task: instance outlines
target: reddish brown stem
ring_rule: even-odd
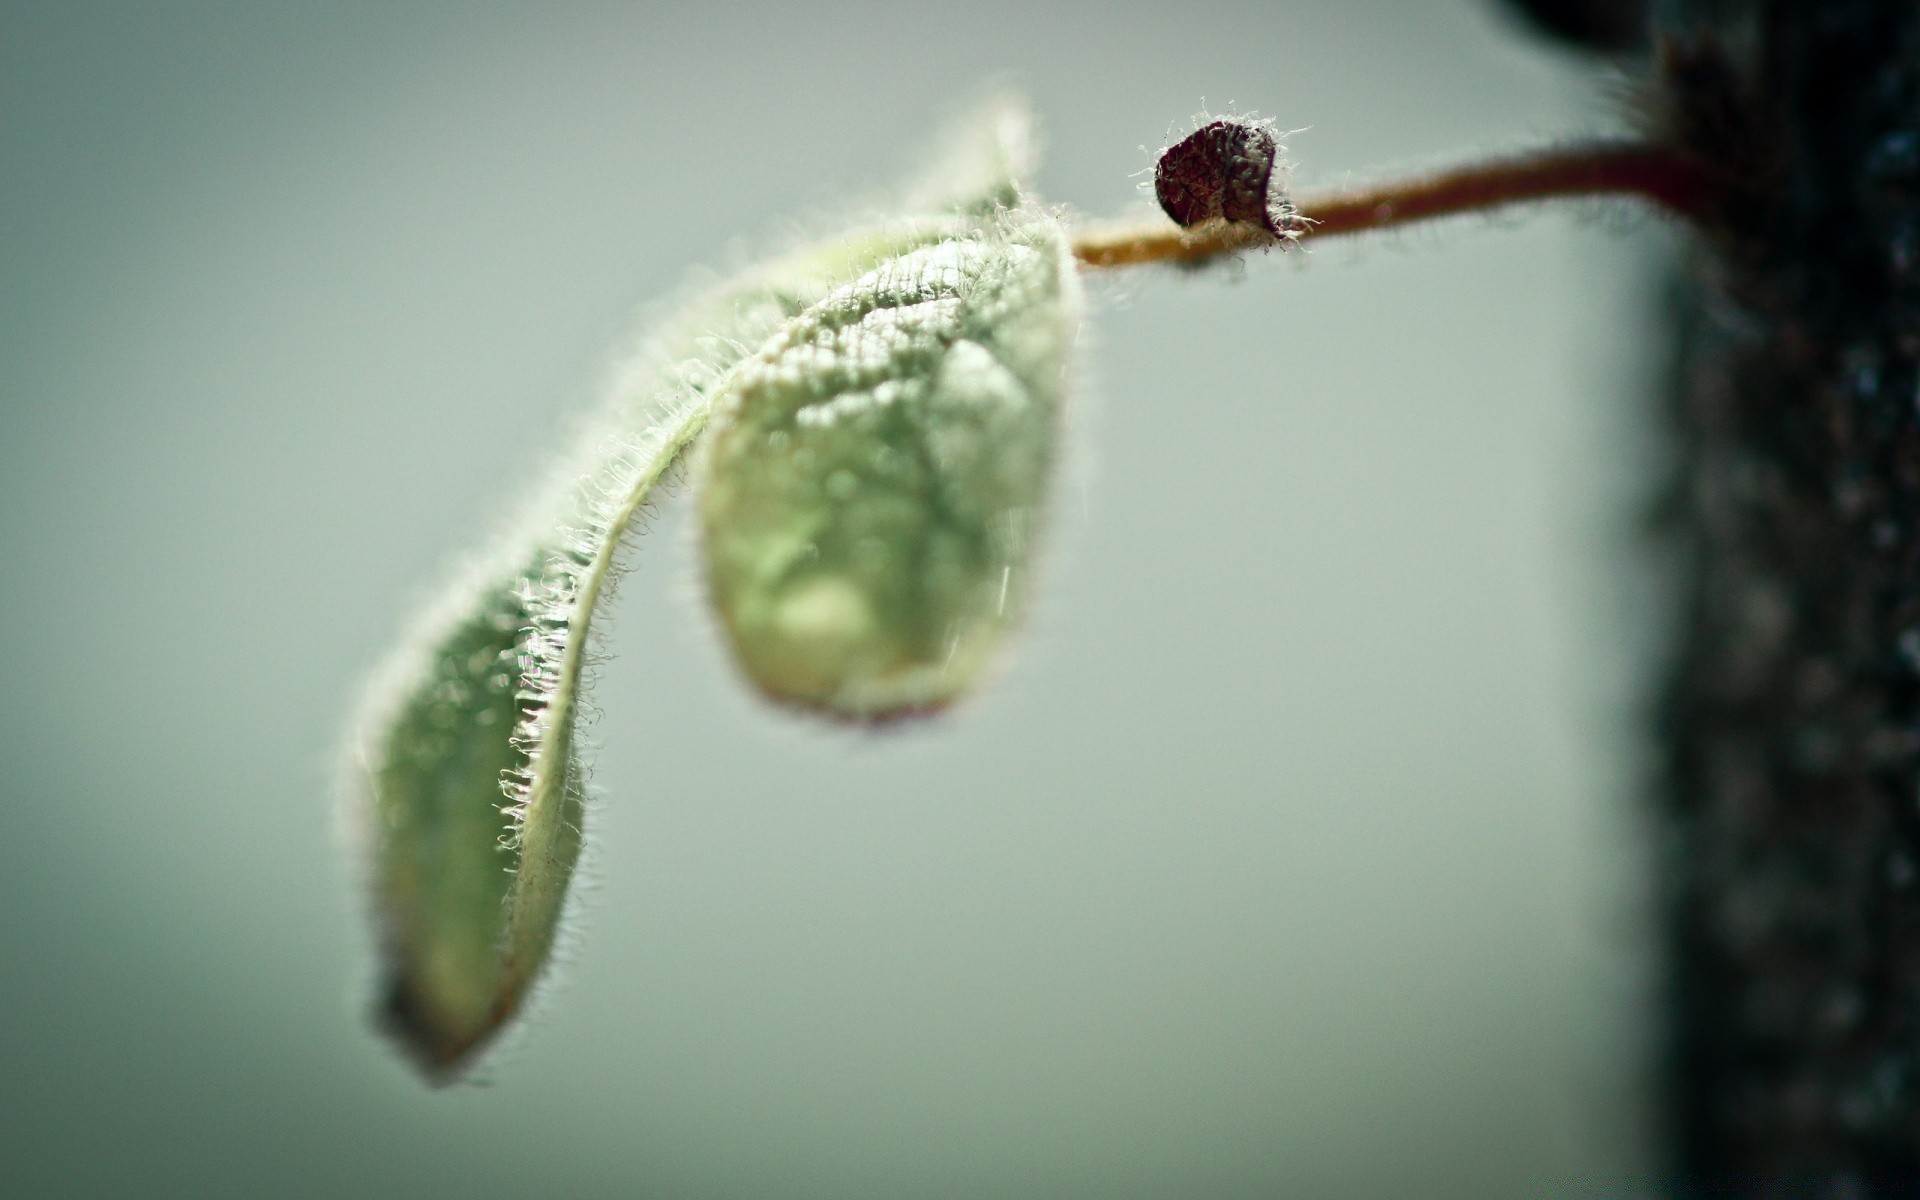
[[[1354,233],[1466,212],[1481,211],[1557,197],[1630,196],[1648,200],[1682,218],[1697,216],[1708,192],[1695,166],[1676,152],[1642,142],[1611,141],[1591,143],[1490,161],[1360,189],[1301,196],[1293,222],[1297,236],[1315,238]],[[1214,222],[1186,230],[1164,220],[1092,226],[1075,233],[1074,252],[1084,267],[1101,268],[1160,262],[1194,262],[1278,241],[1252,224]]]

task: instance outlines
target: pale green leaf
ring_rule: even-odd
[[[696,478],[709,592],[742,668],[769,698],[869,721],[941,708],[970,689],[1022,613],[1079,310],[1077,276],[1059,222],[1029,206],[982,221],[974,230],[888,261],[813,305],[728,375],[699,455]]]
[[[943,183],[918,189],[926,216],[897,219],[817,244],[698,297],[646,342],[623,371],[604,410],[504,537],[458,575],[400,646],[370,692],[355,730],[349,779],[370,856],[373,903],[383,952],[383,1019],[427,1073],[443,1077],[463,1067],[518,1010],[550,956],[582,837],[585,788],[576,743],[595,612],[611,587],[626,532],[652,490],[700,430],[728,372],[747,355],[849,282],[903,256],[978,236],[980,210],[1018,191],[1010,171],[1024,151],[979,149],[1000,139],[1025,140],[1024,124],[1001,107],[975,146],[973,165],[948,169]]]

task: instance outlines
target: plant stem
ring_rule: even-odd
[[[1671,149],[1640,141],[1591,142],[1483,162],[1355,190],[1333,191],[1301,197],[1291,221],[1296,236],[1319,238],[1367,231],[1465,212],[1482,211],[1555,197],[1630,196],[1648,200],[1685,219],[1698,214],[1707,191],[1694,162]],[[1284,242],[1251,224],[1212,222],[1186,230],[1163,218],[1095,224],[1080,230],[1074,238],[1074,255],[1087,268],[1109,268],[1160,262],[1195,263],[1248,249]]]
[[[1667,761],[1657,837],[1669,972],[1664,1030],[1669,1125],[1682,1197],[1907,1199],[1920,1194],[1920,598],[1920,458],[1914,399],[1920,380],[1920,240],[1920,7],[1911,0],[1672,0],[1659,7],[1658,101],[1719,178],[1743,181],[1741,203],[1690,260],[1658,337],[1678,343],[1669,371],[1678,428],[1662,519],[1685,608],[1658,723]]]

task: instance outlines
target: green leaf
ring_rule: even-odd
[[[520,1009],[552,953],[571,876],[581,850],[586,788],[576,744],[595,613],[611,587],[629,526],[663,476],[700,431],[729,371],[782,328],[883,264],[979,235],[979,214],[1018,189],[1008,170],[1021,159],[1008,139],[1025,140],[1024,125],[1000,107],[968,162],[946,168],[941,182],[918,190],[926,216],[890,220],[814,245],[675,307],[679,314],[646,340],[621,372],[603,411],[491,549],[467,565],[417,623],[370,688],[352,739],[348,780],[371,862],[370,882],[383,959],[382,1019],[427,1075],[444,1080],[460,1071]]]
[[[1021,613],[1080,304],[1077,279],[1064,232],[1051,216],[1029,206],[982,220],[974,229],[891,260],[814,304],[728,375],[699,456],[696,475],[708,588],[739,663],[766,696],[837,716],[870,720],[939,709],[966,692],[986,668]]]

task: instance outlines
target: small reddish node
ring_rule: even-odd
[[[1156,165],[1155,191],[1161,207],[1175,223],[1187,229],[1213,219],[1258,226],[1277,238],[1293,234],[1292,207],[1284,195],[1273,197],[1273,179],[1278,160],[1278,144],[1267,125],[1242,119],[1228,118],[1210,122],[1163,152]]]

